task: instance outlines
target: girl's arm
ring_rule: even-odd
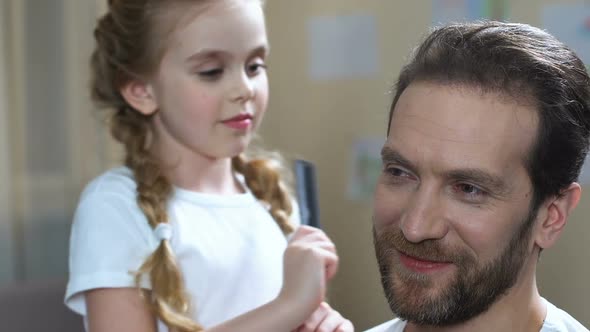
[[[89,332],[104,332],[108,331],[117,332],[121,331],[138,332],[157,332],[156,321],[145,301],[141,296],[136,288],[104,288],[87,291],[85,294],[85,300],[87,309],[88,325]]]
[[[330,307],[326,302],[323,302],[314,312],[300,327],[292,332],[313,332],[320,331],[343,332],[354,332],[354,326],[349,320],[344,318],[340,313]]]
[[[137,288],[107,288],[87,291],[86,300],[88,315],[89,332],[157,332],[156,320],[143,299],[138,293]],[[207,332],[244,331],[267,331],[272,332],[291,331],[301,324],[301,316],[293,312],[294,305],[290,303],[288,299],[282,299],[278,297],[273,301],[238,317],[206,331]]]
[[[326,284],[336,273],[338,260],[333,243],[328,238],[322,231],[302,225],[292,237],[284,255],[284,281],[282,291],[276,299],[260,307],[205,331],[206,332],[265,331],[273,332],[289,332],[298,328],[318,307],[325,297]],[[126,332],[130,331],[157,332],[155,318],[136,289],[132,288],[113,288],[109,289],[99,289],[86,292],[86,303],[88,311],[89,332]]]
[[[212,328],[206,332],[260,331],[279,332],[290,332],[299,328],[321,304],[325,296],[327,283],[336,273],[338,265],[338,258],[336,254],[335,247],[323,231],[309,226],[301,226],[293,235],[284,254],[284,280],[282,289],[278,297],[269,303],[234,319]]]

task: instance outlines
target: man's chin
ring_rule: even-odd
[[[447,290],[452,288],[454,273],[453,276],[443,275],[428,275],[413,273],[403,271],[391,277],[390,289],[386,290],[388,301],[391,309],[394,314],[402,319],[414,322],[420,325],[445,325],[444,323],[437,320],[433,321],[427,317],[433,317],[424,313],[438,311],[447,309],[449,304],[449,295]]]
[[[445,297],[444,292],[444,288],[436,287],[423,287],[416,285],[411,285],[407,287],[396,287],[392,292],[393,299],[399,299],[398,303],[396,307],[405,308],[407,309],[403,311],[411,311],[423,309],[433,303],[444,303],[443,297]]]
[[[448,303],[444,301],[441,301],[440,294],[438,296],[420,295],[412,296],[398,302],[389,302],[391,311],[399,318],[417,325],[426,326],[447,326],[453,324],[447,318]]]

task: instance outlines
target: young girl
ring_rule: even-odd
[[[97,47],[92,58],[92,95],[99,104],[115,110],[111,123],[112,135],[124,145],[126,152],[125,167],[110,170],[90,183],[82,194],[73,224],[70,251],[70,275],[65,302],[73,310],[85,316],[86,329],[92,332],[143,331],[353,331],[352,324],[323,302],[327,282],[336,272],[338,259],[333,244],[320,230],[300,226],[287,243],[286,235],[293,231],[291,198],[280,178],[273,159],[248,159],[243,154],[266,109],[268,93],[265,59],[269,51],[261,2],[256,0],[109,0],[109,11],[99,22],[95,32]]]

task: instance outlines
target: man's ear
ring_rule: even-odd
[[[581,186],[577,183],[572,183],[569,187],[561,191],[560,195],[551,199],[544,208],[546,209],[543,219],[536,233],[535,241],[539,247],[544,249],[553,246],[559,237],[565,225],[570,214],[577,205],[581,196]]]
[[[153,93],[153,90],[149,84],[144,82],[134,80],[125,84],[120,90],[121,94],[128,104],[141,113],[145,115],[150,115],[157,111],[158,107],[155,97]]]

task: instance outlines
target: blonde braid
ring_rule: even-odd
[[[254,159],[249,161],[243,156],[237,156],[232,159],[233,168],[238,172],[244,175],[247,186],[256,198],[269,204],[270,206],[269,212],[275,220],[285,235],[291,233],[294,229],[289,220],[293,210],[291,202],[291,196],[285,184],[281,179],[281,174],[280,165],[269,159]]]
[[[172,188],[171,184],[163,174],[157,162],[148,152],[149,117],[129,108],[117,111],[111,124],[112,132],[116,139],[124,144],[126,151],[126,157],[125,164],[133,171],[137,187],[137,203],[145,215],[151,227],[155,228],[159,223],[165,223],[169,222],[166,210],[168,201]],[[171,330],[180,332],[199,331],[203,329],[186,316],[190,309],[188,297],[184,290],[184,285],[182,277],[169,241],[162,240],[155,251],[146,260],[135,275],[135,281],[138,287],[143,276],[148,274],[151,284],[151,291],[145,297],[152,310]]]
[[[137,41],[136,34],[128,31],[133,22],[147,22],[140,9],[145,5],[145,0],[137,0],[135,5],[129,0],[123,2],[110,2],[111,11],[100,19],[94,33],[97,46],[91,58],[92,79],[91,90],[93,99],[99,106],[116,110],[110,120],[111,135],[125,146],[125,163],[133,172],[137,187],[137,203],[153,229],[160,223],[168,223],[167,202],[172,190],[172,186],[163,173],[156,159],[149,154],[150,125],[151,117],[141,114],[130,106],[122,96],[119,90],[122,85],[140,76],[134,73],[142,66],[134,67],[129,61],[138,50],[128,50],[130,45],[129,40]],[[190,305],[184,286],[183,279],[168,240],[162,240],[156,249],[135,273],[135,282],[138,288],[144,276],[149,276],[151,290],[141,292],[155,316],[166,324],[172,332],[191,332],[204,330],[188,316]]]

